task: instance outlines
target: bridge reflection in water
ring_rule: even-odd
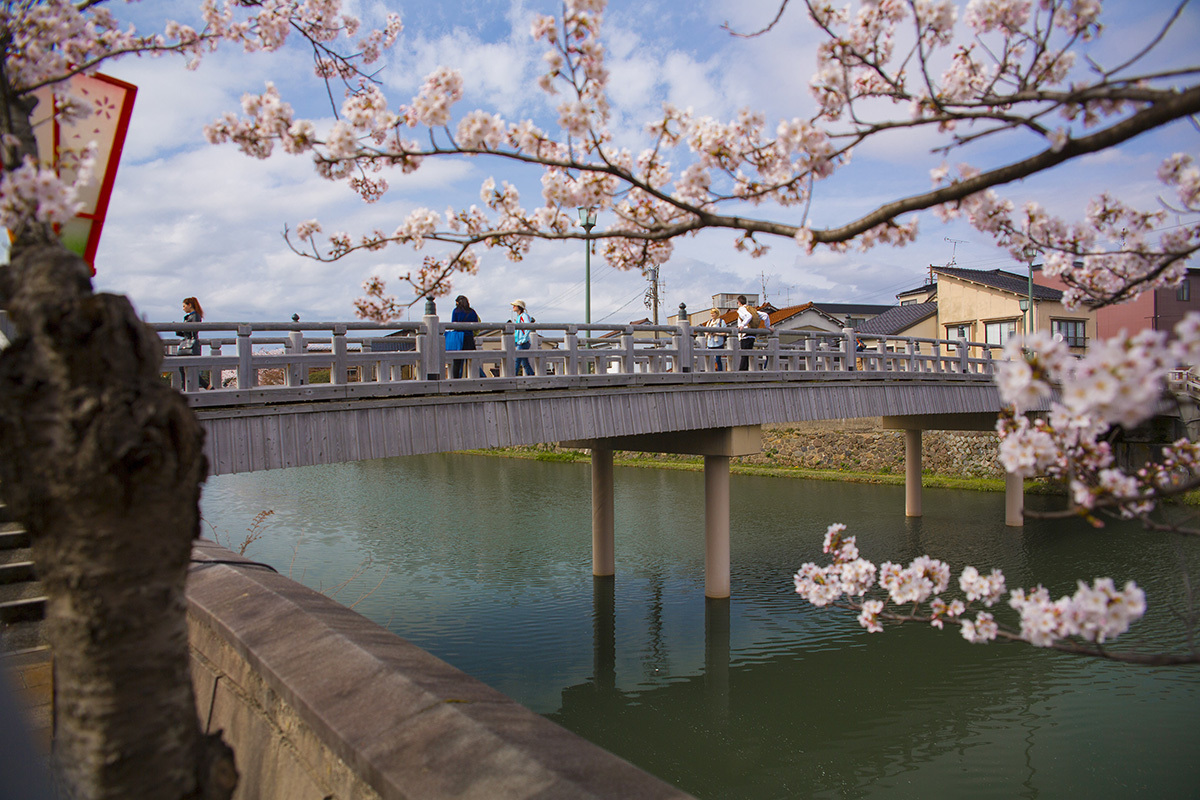
[[[205,490],[205,518],[235,534],[257,509],[275,508],[272,529],[252,555],[315,586],[335,586],[368,557],[375,567],[337,597],[349,603],[387,579],[356,610],[540,713],[701,798],[852,797],[1188,796],[1200,774],[1187,755],[1200,743],[1200,684],[1193,668],[1137,669],[1011,645],[970,646],[956,634],[918,626],[867,635],[848,614],[805,607],[792,592],[790,574],[805,561],[821,559],[821,534],[830,522],[846,522],[867,558],[905,562],[924,552],[945,559],[956,572],[965,564],[1003,569],[1012,587],[1045,584],[1055,596],[1073,591],[1075,578],[1100,575],[1139,582],[1156,601],[1135,632],[1140,647],[1172,649],[1181,635],[1171,611],[1180,590],[1176,561],[1164,557],[1157,536],[1123,524],[1095,531],[1081,521],[1031,520],[1024,529],[1005,529],[1000,495],[928,489],[926,515],[917,519],[890,512],[903,498],[902,488],[732,476],[733,591],[731,600],[705,600],[702,565],[703,481],[693,473],[616,467],[617,576],[589,580],[587,529],[588,466],[448,454],[216,477]],[[1198,542],[1184,545],[1192,559]]]
[[[991,430],[1002,403],[992,379],[995,347],[980,343],[900,337],[855,337],[855,332],[749,331],[761,346],[748,350],[699,348],[693,326],[589,325],[585,334],[580,324],[446,323],[430,312],[421,321],[385,327],[371,323],[174,323],[157,326],[164,332],[195,330],[208,353],[168,358],[171,380],[183,387],[207,432],[206,451],[213,475],[435,452],[556,442],[592,452],[593,575],[614,573],[612,514],[612,453],[617,450],[703,455],[706,480],[706,595],[729,597],[729,459],[761,451],[760,425],[822,419],[882,417],[886,427],[906,430],[906,515],[921,516],[921,432],[926,429]],[[470,329],[482,350],[446,351],[445,333]],[[1009,524],[1021,525],[1021,483],[1010,480],[1006,517]],[[532,348],[518,351],[514,332],[528,327]],[[745,356],[746,371],[716,371],[717,358],[730,366]],[[531,361],[534,375],[517,375],[518,358]],[[208,391],[199,388],[206,372],[220,388]],[[236,328],[233,340],[205,334]],[[319,372],[329,383],[311,382]]]

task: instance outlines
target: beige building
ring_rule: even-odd
[[[1062,338],[1075,352],[1081,352],[1096,335],[1096,314],[1086,308],[1069,312],[1062,303],[1062,291],[1030,282],[1027,276],[1000,270],[981,271],[935,266],[938,335],[942,338],[955,339],[959,338],[1001,346],[1011,337],[1019,335],[1028,328],[1029,332],[1045,331]]]

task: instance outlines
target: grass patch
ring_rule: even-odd
[[[734,474],[885,485],[904,485],[904,475],[890,472],[864,472],[837,470],[822,470],[794,467],[742,463],[735,459],[731,464],[731,470]],[[572,450],[545,449],[534,447],[513,447],[460,451],[468,454],[496,457],[527,459],[555,463],[590,463],[590,455],[584,451]],[[619,452],[614,454],[614,465],[627,467],[697,471],[703,471],[703,458],[699,456],[672,456],[669,460],[636,453]],[[949,476],[926,473],[922,477],[922,486],[973,491],[1005,492],[1005,480],[996,478]],[[1025,482],[1026,494],[1063,494],[1062,487],[1049,481],[1029,480]],[[1196,504],[1200,504],[1200,492],[1189,494]]]

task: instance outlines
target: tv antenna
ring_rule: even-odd
[[[948,237],[944,237],[944,241],[951,242],[952,244],[952,257],[946,266],[948,267],[956,265],[956,248],[958,243],[968,243],[968,241],[955,239]]]

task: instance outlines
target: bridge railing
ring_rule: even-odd
[[[418,322],[163,323],[152,326],[162,334],[169,357],[164,360],[163,373],[173,384],[206,405],[205,386],[224,391],[272,390],[280,397],[317,397],[316,384],[343,387],[342,395],[379,394],[370,384],[391,393],[429,391],[432,382],[465,391],[501,388],[496,378],[549,386],[586,376],[597,385],[626,382],[672,382],[689,373],[689,380],[746,380],[745,372],[785,377],[797,373],[992,375],[995,347],[973,341],[857,334],[850,328],[840,332],[721,328],[686,325],[618,325],[598,323],[453,323],[428,314]],[[194,331],[201,347],[200,354],[178,355],[179,336]],[[471,334],[475,350],[447,349],[448,333]],[[720,347],[707,347],[713,334],[726,337]]]

